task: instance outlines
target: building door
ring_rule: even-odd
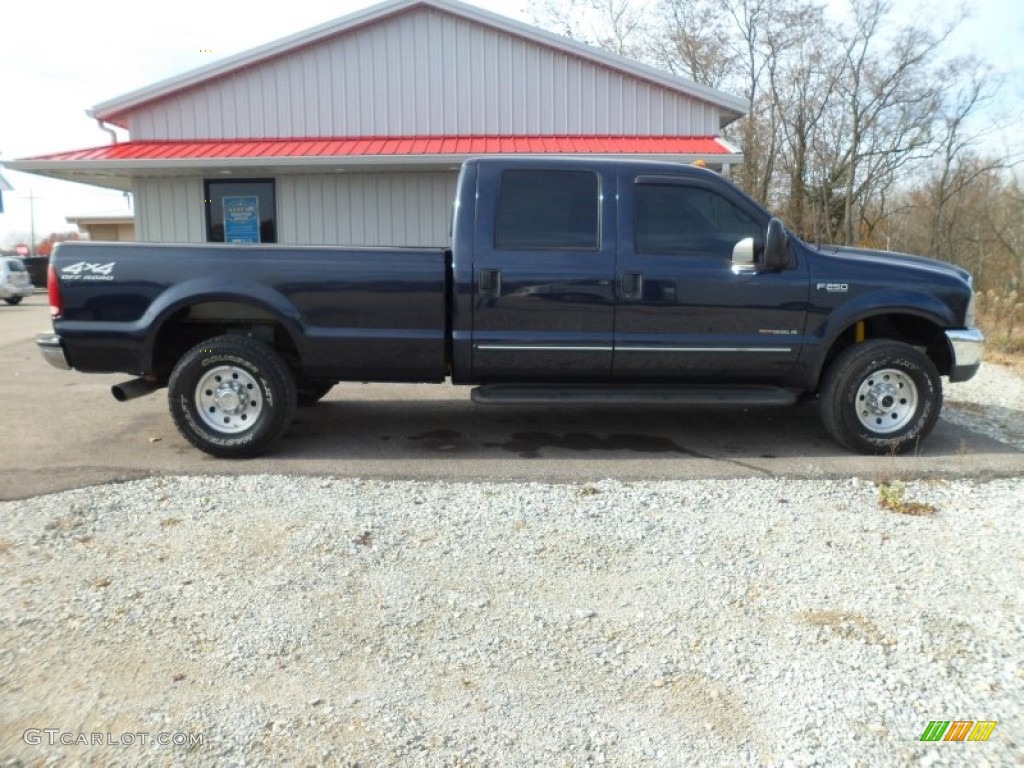
[[[208,180],[204,183],[207,242],[246,243],[277,243],[277,225],[275,183],[273,179],[234,179],[229,181],[219,180]]]

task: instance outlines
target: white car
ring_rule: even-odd
[[[24,265],[20,259],[7,257],[0,257],[0,298],[10,305],[15,305],[21,302],[24,297],[32,295],[34,289]]]

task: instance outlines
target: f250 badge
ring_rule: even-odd
[[[848,283],[834,283],[818,282],[815,288],[820,291],[824,290],[830,293],[844,293],[848,291],[849,287]]]
[[[104,264],[83,261],[61,268],[61,277],[68,281],[110,281],[114,280],[113,272],[116,262],[109,262]]]

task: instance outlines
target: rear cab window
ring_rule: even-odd
[[[600,246],[599,180],[596,173],[589,171],[508,169],[502,173],[494,236],[494,245],[497,250],[598,250]]]

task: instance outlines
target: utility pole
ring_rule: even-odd
[[[30,187],[28,197],[30,204],[30,242],[29,246],[30,252],[30,257],[35,257],[35,239],[34,204],[35,197],[32,189]]]

